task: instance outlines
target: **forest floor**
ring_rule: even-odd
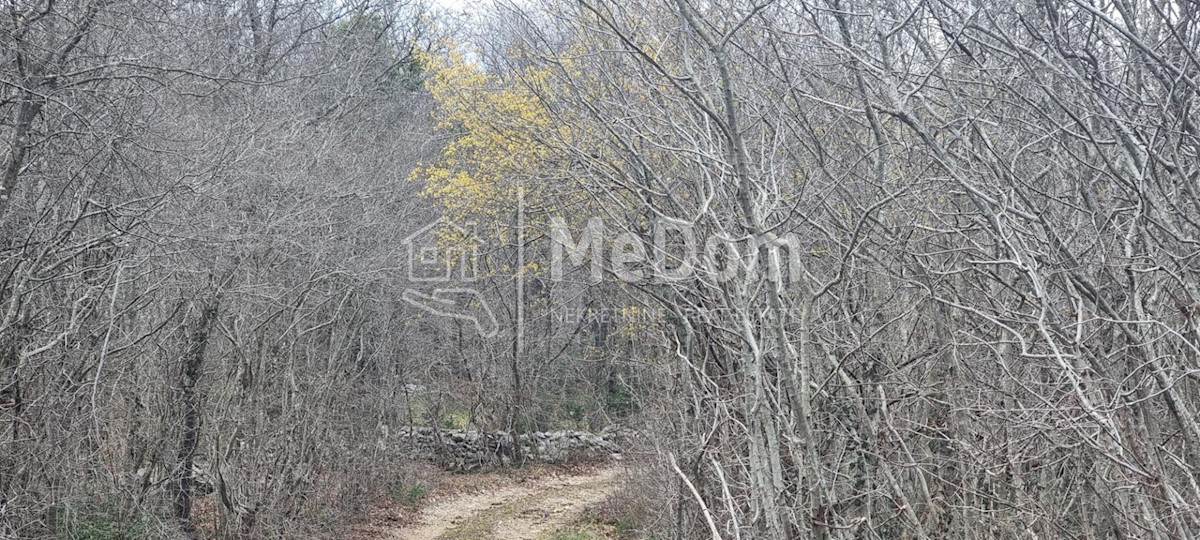
[[[585,511],[605,501],[616,491],[619,467],[610,463],[590,467],[566,469],[562,468],[536,467],[512,473],[489,473],[457,475],[402,520],[390,519],[388,508],[381,509],[373,518],[374,525],[354,538],[370,538],[374,540],[516,540],[603,539],[611,537],[605,526],[583,522]]]

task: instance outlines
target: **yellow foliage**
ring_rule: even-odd
[[[451,219],[477,219],[503,223],[505,214],[513,212],[521,180],[536,176],[550,159],[553,149],[545,142],[550,135],[561,137],[565,133],[555,129],[548,113],[530,89],[545,81],[547,74],[532,70],[520,74],[523,84],[510,84],[484,72],[481,67],[467,60],[460,52],[452,50],[445,58],[421,57],[422,63],[433,70],[427,86],[440,108],[439,126],[455,136],[443,149],[440,159],[434,164],[416,169],[412,174],[412,179],[425,181],[424,195],[440,202]],[[532,196],[530,184],[525,182],[526,196]]]

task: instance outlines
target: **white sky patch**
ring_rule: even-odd
[[[434,0],[435,4],[455,14],[471,11],[471,5],[476,4],[476,2],[470,2],[467,0]]]

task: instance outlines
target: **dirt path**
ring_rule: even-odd
[[[435,503],[422,511],[418,523],[390,531],[388,540],[542,540],[558,528],[566,525],[578,517],[585,507],[603,500],[611,494],[615,486],[617,467],[611,466],[575,476],[555,475],[528,480],[516,486],[505,486],[482,493],[466,495]]]

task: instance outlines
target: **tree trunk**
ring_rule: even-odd
[[[188,347],[183,357],[179,381],[179,396],[182,413],[182,430],[180,437],[176,463],[177,469],[177,480],[174,497],[174,514],[179,521],[184,534],[189,538],[195,538],[195,528],[190,518],[193,499],[195,453],[197,448],[200,428],[200,411],[197,393],[197,386],[201,378],[205,352],[218,312],[218,300],[214,298],[201,305],[199,317],[188,339]]]

